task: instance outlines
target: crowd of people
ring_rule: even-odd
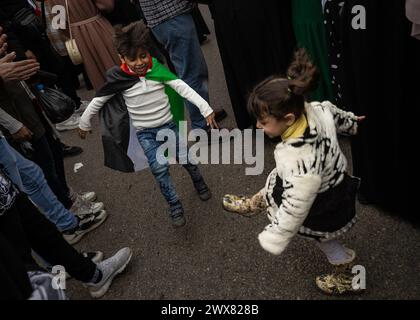
[[[200,46],[205,41],[209,31],[194,0],[6,0],[0,4],[0,271],[0,299],[67,299],[64,291],[52,289],[51,267],[61,264],[71,276],[85,284],[93,298],[105,295],[115,276],[123,271],[132,257],[132,250],[126,246],[105,260],[101,251],[79,252],[72,247],[88,233],[102,225],[108,217],[104,203],[98,202],[95,191],[77,192],[67,184],[63,157],[83,153],[81,147],[64,145],[57,131],[76,129],[83,140],[92,129],[91,120],[99,112],[103,125],[105,165],[126,172],[134,171],[134,163],[127,155],[130,126],[135,129],[137,139],[169,209],[168,213],[174,228],[183,227],[186,222],[184,210],[169,173],[169,162],[158,158],[157,151],[164,142],[156,140],[159,130],[171,130],[176,138],[176,158],[189,173],[200,200],[207,201],[213,196],[199,169],[179,147],[178,122],[184,119],[184,102],[193,129],[203,129],[210,134],[227,115],[225,110],[213,110],[209,97],[207,64]],[[251,198],[228,194],[223,199],[224,209],[240,215],[268,214],[270,222],[258,238],[263,249],[275,255],[281,254],[294,236],[298,234],[313,239],[335,269],[333,273],[317,277],[316,284],[324,293],[339,294],[363,290],[352,285],[350,269],[356,258],[356,252],[343,246],[337,239],[357,222],[355,205],[360,180],[348,174],[347,162],[339,146],[337,134],[356,135],[359,123],[366,118],[335,106],[334,94],[325,61],[305,39],[305,28],[295,22],[303,11],[295,2],[292,8],[290,1],[267,2],[255,7],[240,1],[208,1],[215,24],[216,34],[237,124],[240,129],[255,126],[271,138],[281,138],[274,152],[276,167],[268,177],[266,185]],[[40,84],[54,87],[74,102],[71,116],[62,123],[52,123],[39,97]],[[78,95],[81,74],[88,89],[96,91],[92,101],[83,101]],[[57,29],[54,24],[56,5],[65,8],[65,29]],[[309,19],[321,19],[323,7],[333,6],[333,1],[316,0],[318,13]],[[70,40],[75,40],[78,52],[68,50]],[[326,45],[324,34],[316,40]],[[79,54],[83,64],[74,62]],[[271,50],[261,50],[268,42]],[[233,21],[237,22],[236,28],[229,28]],[[305,49],[296,50],[296,43]]]

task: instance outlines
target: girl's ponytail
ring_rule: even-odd
[[[287,76],[289,81],[289,88],[291,92],[295,95],[300,95],[305,96],[317,87],[319,78],[319,73],[317,68],[312,62],[310,58],[305,49],[301,48],[294,53],[294,57],[293,61],[289,67],[287,72]]]
[[[262,119],[267,116],[272,116],[279,120],[283,119],[286,114],[293,113],[298,119],[304,111],[305,101],[308,94],[317,87],[319,76],[317,68],[313,63],[304,49],[298,49],[294,54],[294,59],[288,69],[287,77],[277,76],[273,76],[266,79],[256,86],[250,95],[248,102],[248,112],[257,119]]]

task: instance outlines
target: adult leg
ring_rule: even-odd
[[[48,142],[48,144],[53,156],[55,167],[58,179],[59,179],[65,191],[69,196],[70,194],[70,189],[67,183],[66,178],[64,164],[63,149],[61,143],[59,139],[54,138],[51,132],[47,131],[45,136]]]
[[[160,24],[152,29],[152,33],[161,44],[165,47],[169,54],[178,76],[207,101],[209,101],[208,84],[208,70],[199,42],[195,25],[191,15],[189,14],[184,14],[170,19]],[[187,101],[186,105],[189,112],[193,129],[199,128],[207,130],[207,123],[196,106]]]
[[[35,204],[60,231],[69,230],[75,228],[78,224],[77,218],[60,203],[48,185],[41,169],[33,162],[25,158],[10,146],[5,139],[0,139],[0,161],[9,177],[21,190],[26,193]]]
[[[52,265],[61,265],[65,267],[67,272],[78,280],[85,282],[91,281],[95,273],[96,265],[87,258],[84,257],[65,241],[60,232],[56,229],[54,225],[45,218],[27,198],[24,194],[18,196],[12,209],[1,217],[0,231],[11,243],[27,265],[34,264],[31,254],[31,248],[44,259]]]
[[[32,160],[41,167],[49,186],[57,197],[60,202],[68,209],[72,207],[72,202],[69,197],[69,193],[68,188],[62,184],[57,173],[56,164],[54,160],[54,156],[47,139],[45,135],[38,140],[31,142],[34,149],[32,156]]]
[[[0,291],[0,300],[21,300],[28,299],[32,291],[31,285],[24,265],[20,257],[16,253],[14,249],[0,231],[0,284],[1,282]]]
[[[63,92],[73,100],[76,104],[76,109],[80,107],[81,103],[81,99],[77,94],[76,87],[78,81],[74,66],[68,56],[61,58],[63,62],[63,72],[58,75],[58,84],[61,88]]]

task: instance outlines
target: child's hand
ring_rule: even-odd
[[[366,116],[357,116],[357,117],[356,121],[359,122],[361,122],[366,119]]]
[[[80,128],[78,130],[79,137],[84,140],[85,138],[86,140],[87,133],[92,133],[92,130],[89,130],[87,131]]]
[[[215,114],[214,112],[212,113],[207,117],[206,116],[207,125],[211,127],[213,129],[219,129],[219,128],[216,122],[215,118]]]

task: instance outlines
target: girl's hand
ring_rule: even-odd
[[[207,125],[211,127],[213,129],[219,129],[219,128],[216,122],[215,118],[215,114],[214,112],[212,113],[207,117],[206,116]]]
[[[366,119],[366,116],[357,116],[357,117],[356,121],[359,122],[361,122]]]
[[[80,128],[78,130],[79,137],[84,140],[85,138],[86,140],[87,133],[92,133],[92,130],[89,130],[87,131]]]

